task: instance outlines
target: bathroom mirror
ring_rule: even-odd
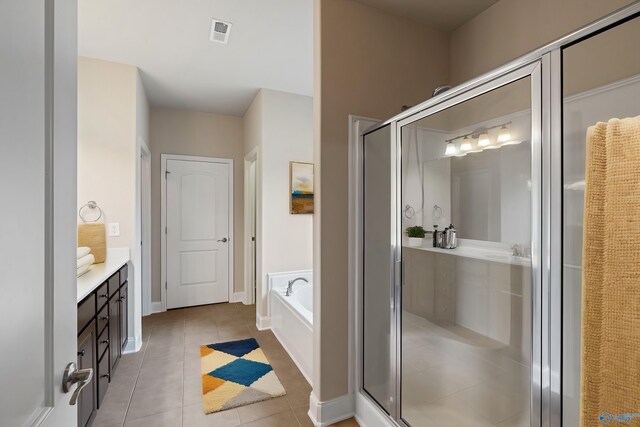
[[[408,213],[418,213],[418,215],[405,215],[406,225],[421,225],[429,231],[435,224],[441,230],[453,222],[461,239],[528,245],[530,240],[528,229],[521,224],[530,224],[531,200],[531,160],[530,80],[522,79],[427,117],[403,128],[403,141],[413,142],[409,155],[403,157],[404,188],[403,194]]]

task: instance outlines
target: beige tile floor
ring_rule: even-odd
[[[407,312],[403,312],[404,319],[403,336],[402,413],[404,419],[413,427],[523,427],[529,425],[529,368],[527,361],[516,361],[504,353],[503,345],[467,330],[463,333],[454,327],[447,328]]]
[[[102,405],[92,427],[231,427],[240,426],[263,427],[296,427],[313,425],[307,415],[311,387],[271,331],[258,331],[255,326],[255,306],[246,306],[242,304],[218,304],[191,308],[174,310],[143,318],[143,345],[140,352],[123,356],[117,368]],[[203,413],[201,401],[201,385],[199,351],[199,345],[245,338],[251,337],[257,339],[287,392],[286,396],[209,415]],[[354,420],[347,420],[335,425],[342,427],[359,426]]]

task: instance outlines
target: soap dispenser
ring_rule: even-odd
[[[457,246],[457,231],[454,226],[455,225],[451,224],[447,227],[445,232],[444,239],[446,249],[455,249]]]

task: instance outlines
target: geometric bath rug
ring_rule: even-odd
[[[251,339],[206,345],[200,347],[202,383],[203,407],[205,414],[208,414],[278,397],[286,394],[285,390],[260,347],[255,339]]]

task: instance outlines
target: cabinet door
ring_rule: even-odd
[[[93,369],[96,374],[96,356],[95,352],[96,328],[95,321],[92,321],[82,332],[78,338],[78,342],[77,363],[78,369]],[[94,379],[84,388],[80,394],[78,401],[78,427],[87,427],[91,422],[95,415],[96,409],[96,380]]]
[[[121,348],[124,349],[128,338],[128,284],[126,281],[120,290],[120,330]]]
[[[121,352],[120,339],[120,311],[119,292],[116,292],[109,302],[109,341],[111,345],[109,347],[111,373],[114,370]]]

